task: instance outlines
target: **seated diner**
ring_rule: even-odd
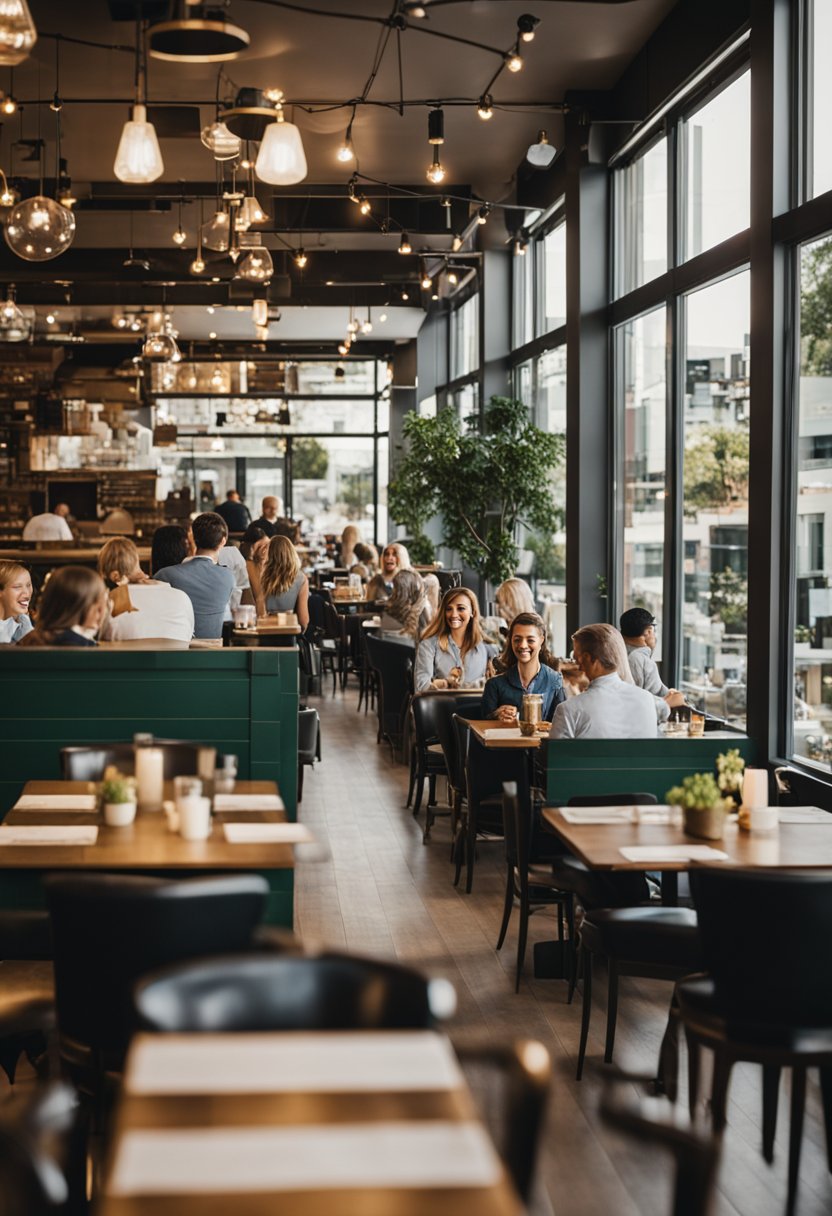
[[[31,575],[25,566],[11,561],[0,561],[0,644],[11,644],[17,642],[34,628],[28,614],[33,592]]]
[[[307,575],[302,571],[297,549],[286,536],[275,535],[270,541],[267,555],[261,578],[261,588],[267,614],[295,612],[300,626],[304,631],[309,625],[309,585]]]
[[[414,670],[414,688],[417,693],[433,687],[438,688],[482,685],[485,681],[495,650],[483,641],[478,600],[472,591],[463,587],[449,589],[443,596],[437,615],[424,632],[417,648]]]
[[[393,594],[393,578],[400,570],[411,569],[411,561],[407,550],[404,545],[397,542],[392,542],[384,548],[381,557],[379,572],[370,579],[366,589],[366,598],[370,601],[386,600]]]
[[[98,557],[98,569],[109,590],[109,614],[101,629],[101,641],[120,641],[157,638],[190,641],[194,631],[194,610],[188,595],[165,582],[149,578],[141,569],[138,550],[131,538],[113,537],[103,545]]]
[[[393,593],[385,603],[381,617],[381,633],[383,637],[415,646],[423,629],[428,625],[430,617],[427,606],[423,581],[420,575],[412,570],[401,570],[393,577]]]
[[[192,530],[196,553],[191,557],[186,557],[181,563],[155,571],[155,578],[186,593],[192,602],[195,622],[194,633],[195,638],[216,639],[221,637],[223,621],[235,586],[233,571],[218,565],[219,554],[227,542],[228,529],[224,520],[214,512],[204,512],[193,521]]]
[[[622,680],[618,672],[620,667],[627,664],[623,641],[619,632],[609,625],[604,623],[585,626],[572,635],[574,659],[590,683],[586,691],[560,704],[555,711],[550,732],[550,738],[650,738],[657,736],[657,713],[654,698],[648,692]]]
[[[96,572],[86,567],[70,565],[59,568],[52,574],[39,600],[36,626],[16,643],[17,646],[93,647],[97,645],[96,637],[108,611],[108,595],[104,582]]]
[[[541,715],[542,721],[551,722],[555,708],[566,700],[562,677],[552,666],[553,659],[546,646],[545,624],[535,612],[521,612],[511,622],[501,658],[500,673],[486,681],[482,702],[482,715],[508,723],[514,722],[518,718],[525,694],[539,694],[542,698]]]

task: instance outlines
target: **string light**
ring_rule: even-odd
[[[178,222],[176,231],[172,235],[172,240],[174,244],[180,247],[184,246],[187,240],[187,235],[182,226],[182,199],[180,198],[178,205]]]
[[[447,280],[449,285],[453,286],[457,286],[459,281],[457,272],[451,268],[447,274]]]
[[[516,73],[522,70],[524,63],[523,59],[517,47],[513,51],[508,53],[505,58],[505,66],[511,73]]]
[[[303,248],[301,246],[295,255],[294,259],[296,266],[300,269],[304,269],[308,262],[308,257]]]
[[[456,252],[460,250],[463,244],[463,240],[461,234],[454,234],[452,242],[452,251]]]
[[[18,104],[16,100],[11,94],[6,94],[0,104],[0,110],[4,114],[8,116],[14,115],[18,109]]]
[[[355,159],[355,154],[351,136],[352,128],[352,121],[348,126],[343,140],[336,154],[337,160],[341,163],[349,163]]]
[[[412,247],[407,233],[403,230],[398,249],[398,253],[402,255],[408,255],[412,253]]]
[[[476,215],[477,223],[483,225],[487,222],[491,209],[490,204],[484,203],[478,210]]]
[[[361,333],[368,336],[373,330],[370,307],[368,305],[367,316],[366,320],[361,325]]]
[[[421,282],[421,288],[426,291],[430,290],[433,284],[432,277],[425,271],[422,277]]]
[[[488,121],[493,117],[493,102],[490,94],[484,94],[480,99],[477,108],[477,113],[481,120]]]
[[[359,201],[358,199],[360,213],[365,216],[369,215],[371,211],[371,205],[365,196],[361,195]]]
[[[439,184],[445,179],[445,168],[440,164],[439,153],[439,148],[435,145],[433,153],[433,159],[431,164],[426,171],[426,176],[428,181],[433,184]]]
[[[534,40],[536,26],[540,23],[540,19],[530,14],[523,14],[518,18],[517,25],[519,36],[522,41],[529,43]]]

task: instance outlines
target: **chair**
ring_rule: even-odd
[[[143,1028],[158,1032],[191,1033],[389,1029],[394,1030],[427,1028],[454,1013],[457,999],[449,981],[429,980],[415,971],[397,964],[336,954],[314,957],[258,959],[246,956],[186,963],[145,977],[136,987],[134,998],[138,1022]],[[461,1061],[499,1067],[506,1075],[504,1122],[508,1133],[502,1153],[519,1195],[525,1201],[531,1186],[550,1073],[548,1053],[539,1042],[523,1042],[510,1046],[467,1047],[460,1052]]]
[[[741,1060],[763,1065],[763,1155],[768,1162],[773,1160],[780,1069],[792,1067],[787,1213],[794,1212],[797,1195],[807,1067],[819,1067],[830,1171],[832,1167],[832,973],[826,962],[832,933],[832,873],[819,871],[722,870],[692,866],[690,873],[691,889],[698,914],[703,964],[707,974],[679,981],[676,991],[689,1049],[689,1100],[692,1116],[697,1106],[700,1047],[710,1047],[714,1057],[711,1109],[715,1134],[724,1131],[730,1073],[734,1062]]]
[[[320,656],[322,672],[330,671],[333,681],[333,695],[336,687],[336,670],[335,663],[337,656],[337,645],[335,640],[327,635],[327,622],[325,614],[325,605],[332,600],[325,599],[322,591],[312,590],[308,598],[308,604],[310,620],[309,633]]]
[[[402,644],[368,636],[365,641],[369,665],[376,672],[378,684],[378,740],[387,739],[395,756],[400,755],[405,728],[407,709],[412,687],[413,648]]]
[[[304,765],[314,766],[315,760],[321,761],[320,724],[318,710],[314,708],[300,708],[298,716],[298,790],[297,799],[299,803],[302,799]]]
[[[71,1192],[66,1170],[71,1168],[72,1134],[76,1123],[77,1101],[71,1087],[64,1083],[55,1082],[37,1088],[24,1099],[6,1103],[0,1109],[0,1188],[3,1216],[49,1216],[60,1210],[67,1211]],[[85,1210],[81,1205],[72,1211]]]
[[[337,663],[337,672],[338,680],[342,689],[345,687],[348,671],[349,650],[345,618],[339,613],[331,602],[324,600],[323,614],[325,625],[325,636],[327,640],[334,642],[335,646],[334,652]]]
[[[436,776],[447,775],[445,759],[439,740],[438,719],[443,710],[440,703],[444,698],[443,694],[433,694],[429,692],[415,694],[411,701],[414,733],[411,758],[411,788],[415,787],[413,815],[418,817],[426,780],[429,786],[423,842],[427,843],[435,817],[436,787]]]
[[[44,910],[0,910],[0,957],[4,961],[0,971],[0,1066],[13,1085],[20,1056],[24,1053],[35,1067],[47,1049],[47,1037],[54,1028],[55,1021],[51,934],[48,915]]]
[[[154,968],[196,957],[250,950],[253,936],[266,908],[269,884],[259,875],[234,875],[176,880],[120,874],[47,874],[44,884],[52,926],[60,1054],[71,1077],[85,1094],[98,1095],[105,1073],[120,1070],[132,1025],[131,991],[135,979]]]
[[[466,868],[466,893],[471,893],[476,856],[476,836],[488,835],[499,838],[503,836],[502,803],[502,787],[505,782],[515,782],[522,791],[529,791],[528,755],[522,750],[489,750],[472,737],[467,721],[457,715],[454,719],[457,729],[458,746],[464,763],[466,798],[459,821],[454,885],[458,884],[463,856]]]
[[[563,926],[564,906],[571,896],[556,889],[551,877],[551,863],[536,867],[531,856],[532,812],[531,800],[519,801],[517,782],[503,784],[502,812],[506,865],[506,884],[502,922],[496,949],[502,949],[515,900],[519,906],[520,921],[518,935],[515,988],[518,993],[524,964],[529,918],[535,912],[545,908],[558,907],[558,940],[562,944],[564,939]]]
[[[135,749],[133,744],[121,743],[108,743],[96,745],[64,747],[60,749],[62,778],[66,780],[87,781],[101,781],[106,768],[111,765],[132,770],[135,762]],[[154,739],[154,746],[162,750],[164,758],[164,780],[171,780],[177,776],[196,775],[200,770],[200,756],[209,751],[215,753],[215,748],[207,748],[193,742]]]
[[[438,709],[436,723],[437,735],[445,761],[449,790],[449,799],[451,810],[451,835],[452,839],[451,860],[455,858],[455,847],[462,804],[465,797],[464,753],[460,752],[454,715],[458,714],[462,719],[468,718],[475,719],[481,716],[481,697],[476,694],[468,695],[462,693],[455,698],[445,695],[437,699]],[[467,732],[465,736],[467,748]]]

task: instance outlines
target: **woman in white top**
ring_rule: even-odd
[[[101,629],[100,638],[105,641],[164,638],[188,642],[194,635],[194,615],[191,600],[184,592],[164,583],[149,579],[141,569],[138,551],[132,540],[122,537],[114,537],[105,543],[99,553],[98,569],[109,590],[110,614]]]
[[[414,670],[414,687],[417,692],[433,687],[471,686],[485,680],[494,650],[483,641],[477,597],[469,589],[460,587],[448,590],[443,597],[438,613],[426,630],[417,648]]]

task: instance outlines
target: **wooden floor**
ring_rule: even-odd
[[[502,953],[495,952],[502,898],[501,845],[486,845],[481,848],[471,896],[452,888],[447,819],[438,820],[431,843],[422,846],[421,826],[405,808],[407,769],[391,762],[389,749],[375,742],[375,718],[356,712],[357,695],[352,690],[309,700],[321,711],[324,762],[306,774],[300,817],[329,844],[330,860],[298,867],[295,923],[305,941],[401,960],[454,982],[460,1007],[449,1030],[456,1041],[537,1037],[549,1048],[556,1069],[540,1166],[538,1212],[574,1216],[663,1216],[670,1211],[670,1168],[660,1152],[646,1152],[601,1125],[597,1113],[601,1081],[596,1077],[573,1081],[581,1011],[580,996],[568,1007],[564,981],[534,981],[530,976],[531,944],[553,935],[553,918],[542,912],[532,919],[527,974],[518,996],[512,989],[517,926],[512,922]],[[774,1166],[766,1166],[759,1151],[761,1104],[759,1070],[745,1065],[734,1070],[715,1210],[716,1216],[775,1216],[785,1210],[789,1093],[784,1081]],[[670,986],[658,982],[623,979],[615,1057],[624,1071],[651,1074],[665,1022]],[[799,1216],[828,1216],[832,1209],[832,1178],[827,1170],[818,1088],[813,1077],[809,1086],[798,1205]],[[599,982],[588,1056],[600,1062],[604,1024],[603,982]]]

